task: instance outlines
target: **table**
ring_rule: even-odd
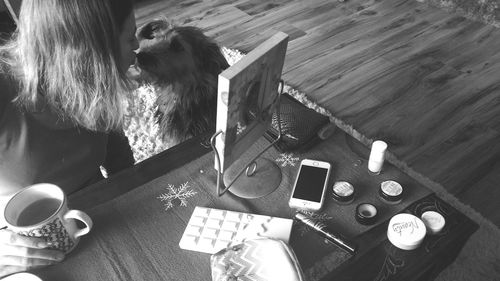
[[[328,161],[334,164],[324,210],[314,215],[328,226],[359,244],[356,256],[351,256],[334,245],[327,243],[313,232],[306,228],[294,224],[290,241],[308,280],[430,280],[453,261],[471,234],[477,229],[478,225],[443,201],[429,190],[387,162],[379,176],[371,176],[366,169],[368,150],[348,135],[338,129],[333,136],[305,152],[290,155],[278,153],[273,147],[262,156],[280,163],[282,178],[281,186],[270,195],[259,199],[246,200],[227,194],[221,197],[216,196],[215,183],[214,156],[208,145],[208,136],[200,136],[164,152],[110,178],[86,188],[70,196],[70,207],[84,210],[94,219],[94,228],[91,233],[83,238],[77,248],[69,254],[64,262],[35,272],[45,280],[211,280],[209,263],[210,255],[180,249],[178,245],[181,236],[195,206],[201,206],[290,218],[295,214],[287,205],[295,175],[298,169],[298,160],[309,158]],[[389,243],[385,234],[390,217],[404,211],[418,215],[427,210],[436,210],[443,214],[448,222],[440,235],[428,236],[417,250],[409,251],[399,250]],[[405,196],[400,204],[387,204],[377,195],[379,183],[389,179],[396,180],[405,187]],[[342,205],[335,202],[331,195],[331,185],[337,180],[347,180],[356,187],[356,198],[352,204]],[[354,221],[354,207],[361,202],[369,202],[377,205],[380,215],[375,224],[368,227]],[[174,207],[165,210],[165,205],[156,197],[168,191],[168,187],[178,188],[183,187],[196,193],[186,198],[186,206],[181,206],[179,200],[172,201]],[[249,151],[256,151],[267,145],[267,140],[261,139]]]

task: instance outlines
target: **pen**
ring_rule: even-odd
[[[331,242],[335,244],[349,253],[354,255],[356,251],[356,246],[351,242],[346,240],[339,235],[334,233],[330,231],[326,225],[320,221],[312,218],[302,213],[298,212],[294,215],[299,221],[310,227],[316,231]]]

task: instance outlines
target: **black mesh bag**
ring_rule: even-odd
[[[280,114],[282,137],[278,143],[274,144],[278,151],[283,152],[298,152],[306,150],[315,144],[321,139],[318,134],[322,130],[331,125],[328,116],[323,115],[307,107],[286,93],[282,93],[280,101]],[[265,134],[266,139],[272,141],[276,139],[278,135],[278,120],[276,112],[274,112],[272,118],[272,124]]]

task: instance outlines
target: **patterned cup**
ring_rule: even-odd
[[[88,233],[92,227],[92,221],[88,215],[81,211],[77,210],[69,210],[67,204],[67,199],[63,191],[56,185],[46,183],[42,183],[26,187],[15,194],[7,203],[4,210],[4,215],[7,226],[10,230],[22,235],[34,237],[42,237],[48,242],[53,244],[50,248],[60,250],[68,254],[76,246],[79,241],[80,237]],[[82,221],[85,227],[81,229],[77,227],[76,220]]]

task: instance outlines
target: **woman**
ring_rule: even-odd
[[[0,49],[2,67],[0,77],[0,200],[0,209],[3,210],[6,199],[22,187],[39,182],[49,182],[59,185],[68,194],[103,177],[98,168],[102,165],[112,172],[131,164],[133,159],[126,139],[120,133],[124,112],[123,107],[129,86],[126,76],[127,69],[135,60],[134,50],[139,47],[135,34],[136,28],[132,0],[23,0],[19,17],[18,27],[11,41]],[[65,256],[58,251],[46,249],[47,244],[41,239],[19,236],[7,230],[0,230],[0,277],[61,261]],[[128,149],[125,157],[117,151],[124,147]],[[121,157],[118,161],[109,156]]]

